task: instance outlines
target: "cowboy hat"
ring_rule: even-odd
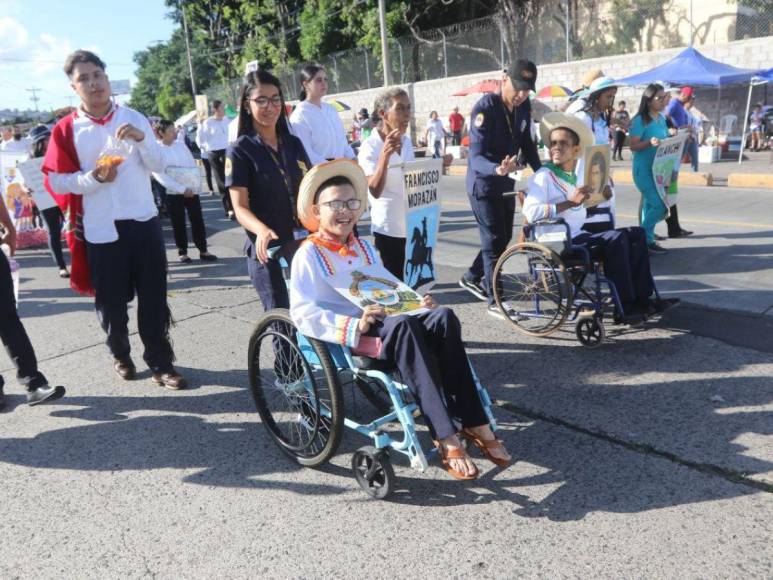
[[[314,215],[312,208],[315,202],[315,197],[321,185],[333,177],[342,177],[347,179],[352,185],[362,205],[363,210],[367,207],[368,199],[368,182],[363,171],[355,161],[342,158],[318,164],[306,173],[300,185],[297,203],[297,211],[299,219],[303,226],[312,233],[317,231],[319,227],[319,220]]]
[[[540,125],[540,133],[542,141],[548,146],[552,131],[559,128],[566,128],[578,135],[580,141],[579,145],[582,153],[586,147],[594,145],[595,141],[593,133],[582,120],[574,116],[558,112],[552,112],[543,116]]]
[[[609,89],[618,87],[620,84],[610,77],[603,76],[597,78],[592,81],[588,88],[588,93],[589,95]]]

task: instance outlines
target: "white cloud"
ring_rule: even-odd
[[[8,77],[11,88],[0,101],[5,101],[13,107],[26,108],[30,106],[29,95],[23,88],[34,86],[43,89],[40,95],[40,105],[45,108],[67,104],[65,96],[72,91],[62,69],[66,57],[75,49],[69,39],[57,37],[47,33],[40,34],[37,38],[31,38],[26,28],[18,21],[8,16],[0,17],[0,67],[4,72],[3,76]],[[82,47],[97,52],[97,47]],[[0,102],[1,109],[6,103]],[[1,7],[4,0],[0,0]]]

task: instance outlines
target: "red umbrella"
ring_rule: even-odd
[[[466,96],[471,94],[496,92],[500,90],[501,82],[500,80],[488,79],[480,82],[472,86],[453,93],[453,96]]]

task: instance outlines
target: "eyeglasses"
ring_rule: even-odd
[[[664,100],[666,97],[666,95],[658,95],[653,97],[653,100],[658,101]]]
[[[360,199],[354,198],[356,199],[342,200],[334,200],[317,204],[319,205],[323,205],[328,207],[332,210],[337,212],[342,211],[345,207],[350,210],[355,211],[360,209],[362,202]]]
[[[254,102],[259,108],[266,108],[270,104],[273,106],[278,107],[282,104],[282,99],[280,95],[276,95],[272,97],[265,97],[249,98],[246,100]]]

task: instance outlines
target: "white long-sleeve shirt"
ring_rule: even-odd
[[[529,223],[533,223],[541,219],[553,219],[562,218],[569,226],[571,238],[577,237],[582,231],[583,225],[586,221],[586,210],[583,205],[558,212],[556,205],[567,200],[576,187],[558,178],[548,167],[542,167],[534,175],[529,178],[527,195],[522,210]],[[580,180],[578,180],[577,188],[581,186]]]
[[[226,150],[228,146],[228,127],[231,120],[225,116],[219,120],[213,117],[210,117],[200,124],[197,137],[197,141],[201,149],[207,152]]]
[[[156,216],[157,212],[150,184],[150,172],[163,170],[163,160],[160,148],[155,140],[149,123],[143,115],[129,108],[116,105],[106,117],[98,122],[91,119],[80,109],[60,122],[72,124],[72,136],[81,170],[71,173],[48,173],[51,189],[58,194],[74,193],[83,196],[83,222],[86,241],[93,243],[108,243],[118,240],[118,233],[113,222],[117,220],[147,221]],[[142,141],[125,140],[125,159],[117,169],[117,177],[112,183],[99,183],[92,173],[109,137],[115,136],[118,128],[128,122],[146,134]]]
[[[362,314],[362,310],[335,291],[332,285],[326,282],[326,278],[341,272],[350,271],[367,266],[372,269],[368,272],[379,277],[394,280],[394,276],[385,269],[374,247],[368,241],[356,239],[351,247],[356,252],[357,256],[343,256],[308,241],[302,244],[295,254],[292,261],[289,293],[291,318],[302,334],[313,338],[354,348],[358,345],[360,337],[358,322]]]
[[[174,179],[171,173],[174,173],[174,168],[180,168],[195,169],[197,173],[200,172],[193,156],[185,143],[177,140],[170,145],[165,145],[159,142],[164,162],[164,169],[160,172],[153,172],[153,177],[167,190],[167,194],[182,194],[189,187],[198,195],[201,190],[201,185],[200,178],[197,187],[188,186]]]
[[[320,107],[305,100],[298,104],[289,118],[293,133],[301,139],[311,164],[316,165],[330,159],[346,158],[355,159],[354,153],[348,143],[344,127],[338,114],[333,106],[323,102]]]
[[[369,192],[369,202],[371,209],[371,217],[372,231],[378,233],[392,237],[406,237],[406,201],[402,173],[398,168],[387,169],[387,177],[381,196],[375,199]],[[358,157],[358,162],[367,177],[375,175],[379,157],[384,146],[384,142],[379,134],[378,130],[374,130],[368,138],[360,146]],[[415,160],[412,143],[408,135],[403,135],[401,142],[401,153],[393,153],[388,162],[390,166]]]

